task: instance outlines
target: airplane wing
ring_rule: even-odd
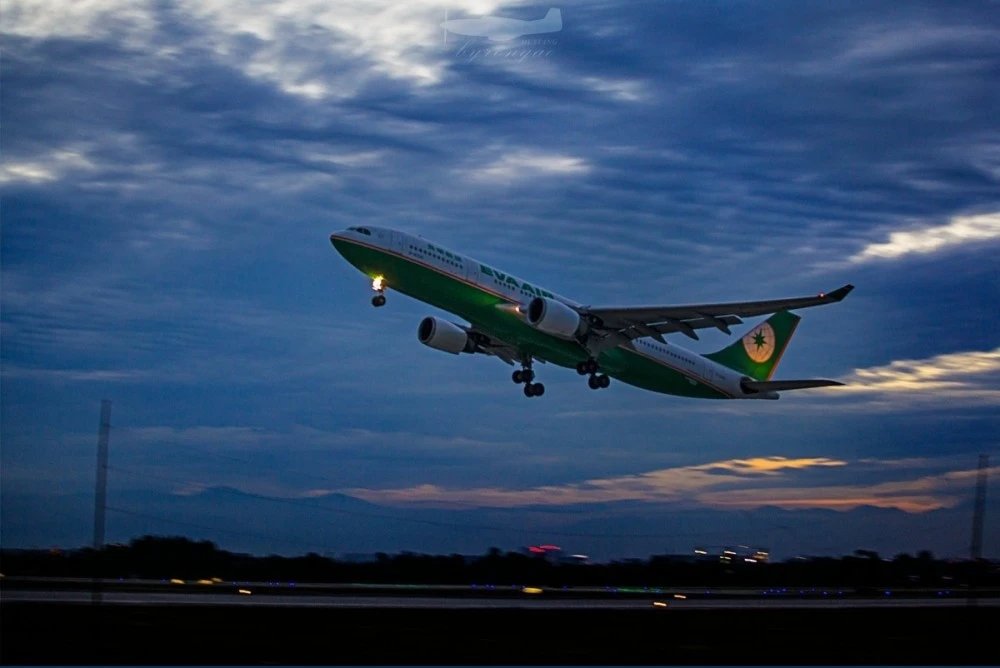
[[[742,323],[741,317],[748,317],[836,302],[840,301],[853,289],[853,285],[847,284],[831,292],[816,295],[761,301],[667,306],[611,307],[584,307],[579,309],[582,315],[589,316],[598,328],[628,339],[650,336],[662,341],[662,333],[680,332],[693,339],[698,339],[695,329],[713,327],[730,334],[729,325]]]

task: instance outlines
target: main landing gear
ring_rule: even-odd
[[[386,302],[386,298],[384,294],[385,287],[385,282],[383,276],[376,276],[372,282],[372,289],[376,291],[376,295],[372,297],[371,302],[374,307],[379,307],[384,306]]]
[[[526,397],[534,397],[544,395],[545,388],[542,383],[533,383],[535,375],[530,365],[526,365],[520,370],[513,371],[512,379],[515,384],[524,384],[524,393]]]
[[[590,357],[588,360],[577,363],[576,370],[579,375],[585,375],[589,374],[588,384],[590,388],[595,390],[609,387],[610,383],[610,378],[606,374],[598,373],[599,369],[597,361]]]

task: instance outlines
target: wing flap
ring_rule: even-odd
[[[508,365],[525,364],[534,359],[544,364],[546,360],[535,355],[527,354],[517,347],[495,337],[474,326],[470,327],[459,325],[464,329],[475,344],[475,352],[498,357]]]
[[[719,317],[711,316],[679,321],[673,319],[659,323],[654,323],[650,325],[652,329],[662,334],[671,333],[680,331],[693,338],[698,339],[692,330],[689,334],[688,330],[715,328],[729,334],[728,326],[741,324],[743,320],[737,316],[731,315],[726,315]]]
[[[790,310],[838,302],[842,300],[853,289],[853,285],[847,284],[831,292],[808,296],[770,300],[726,303],[667,306],[607,307],[584,307],[581,311],[600,320],[604,327],[610,329],[625,329],[637,323],[665,326],[672,329],[660,330],[662,334],[671,331],[686,332],[688,326],[692,329],[715,327],[726,331],[719,325],[740,324],[739,318],[769,314],[784,310]]]

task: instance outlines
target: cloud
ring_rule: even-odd
[[[957,246],[968,245],[1000,238],[1000,212],[985,214],[953,217],[948,224],[918,229],[890,232],[888,242],[871,243],[850,258],[850,262],[857,264],[880,260],[891,260],[914,254],[928,254],[951,249]]]
[[[555,506],[626,501],[694,503],[711,508],[747,510],[769,506],[790,510],[823,508],[833,510],[849,510],[863,506],[890,508],[915,513],[953,507],[962,501],[977,473],[975,469],[953,470],[894,481],[857,484],[858,474],[881,470],[885,473],[925,468],[926,460],[892,460],[884,468],[875,460],[850,464],[846,461],[823,458],[788,459],[783,457],[761,457],[744,460],[733,460],[653,471],[642,474],[590,480],[566,485],[552,485],[523,489],[509,489],[498,487],[448,489],[431,483],[396,489],[349,489],[344,492],[375,503],[441,505],[474,505],[483,507],[512,508],[531,506]],[[798,486],[788,485],[789,477],[777,473],[782,469],[801,471],[817,467],[844,467],[844,475],[852,481],[846,484]],[[712,473],[719,470],[739,472],[735,475]],[[762,478],[759,473],[771,474]]]
[[[379,0],[332,4],[316,0],[285,0],[263,4],[249,0],[211,0],[197,2],[185,1],[180,3],[184,11],[204,26],[209,39],[209,45],[220,59],[239,68],[250,77],[273,83],[286,93],[313,100],[354,96],[375,77],[380,75],[419,86],[438,84],[444,77],[448,62],[440,48],[441,32],[438,26],[447,8],[479,12],[491,12],[499,4],[485,0],[461,0],[455,3],[430,0],[402,3]],[[336,63],[349,64],[346,69]]]
[[[860,485],[814,486],[797,488],[728,490],[704,493],[699,499],[707,505],[720,509],[729,508],[751,509],[766,506],[773,506],[788,510],[823,508],[833,510],[849,510],[863,506],[898,509],[910,513],[918,513],[954,507],[965,500],[978,470],[967,469],[947,472],[905,480]],[[1000,467],[992,467],[992,472],[1000,471]],[[898,463],[889,466],[897,469]]]
[[[196,449],[234,451],[264,451],[275,448],[284,451],[337,453],[354,452],[359,453],[376,452],[383,456],[398,456],[417,453],[425,455],[444,454],[450,456],[475,457],[484,452],[511,452],[511,447],[521,449],[510,441],[491,441],[461,436],[446,436],[398,431],[380,431],[356,428],[331,431],[307,426],[295,425],[286,430],[238,426],[213,427],[209,426],[177,427],[162,426],[122,428],[120,438],[123,442],[138,448],[169,448],[178,445]]]
[[[602,503],[631,500],[652,501],[680,501],[690,497],[696,498],[705,490],[724,485],[743,482],[760,474],[777,475],[782,469],[801,470],[816,467],[844,466],[846,462],[824,458],[789,459],[782,457],[761,457],[748,459],[727,460],[701,465],[662,469],[641,474],[589,480],[567,485],[548,485],[525,489],[482,488],[474,489],[446,489],[429,483],[408,488],[384,490],[350,489],[343,492],[371,501],[386,503],[458,503],[497,507],[520,507],[532,505],[565,505],[581,503]]]
[[[5,33],[34,38],[66,37],[92,39],[100,39],[124,32],[133,36],[150,33],[155,27],[153,4],[150,0],[87,0],[83,2],[63,3],[52,0],[8,0],[0,17],[0,30]]]
[[[565,154],[545,153],[529,150],[514,150],[481,167],[464,170],[469,179],[491,184],[503,184],[518,181],[530,181],[537,178],[581,174],[587,173],[591,167],[583,158]]]
[[[714,468],[733,471],[737,473],[746,474],[758,473],[769,475],[774,475],[784,469],[804,469],[818,466],[835,467],[848,465],[846,461],[836,460],[823,457],[817,458],[801,458],[791,459],[784,457],[773,456],[775,457],[760,457],[748,459],[737,459],[706,465],[702,468]]]
[[[12,183],[18,183],[39,184],[58,180],[67,172],[77,170],[95,170],[95,165],[82,151],[67,147],[49,152],[45,155],[30,159],[11,159],[8,155],[0,165],[0,186]]]
[[[168,27],[179,18],[190,26],[200,46],[209,48],[218,60],[241,70],[246,76],[271,83],[287,94],[310,100],[353,96],[374,78],[384,76],[420,86],[440,83],[449,63],[441,46],[440,23],[447,8],[481,15],[494,11],[500,4],[490,0],[421,0],[397,4],[388,0],[363,0],[335,5],[318,0],[281,0],[265,3],[248,0],[179,0],[166,6],[143,0],[91,0],[70,5],[43,0],[11,0],[5,7],[0,25],[5,33],[34,38],[116,39],[135,50],[169,41]],[[165,57],[177,57],[176,43],[162,51]]]
[[[814,392],[816,395],[874,397],[884,406],[904,405],[916,401],[942,402],[947,400],[949,408],[959,405],[1000,405],[1000,347],[989,351],[973,351],[943,354],[923,359],[896,360],[887,365],[858,369],[840,379],[846,385],[829,388],[820,388]]]

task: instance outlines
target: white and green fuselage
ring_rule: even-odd
[[[527,359],[534,358],[572,369],[593,356],[580,342],[547,333],[525,320],[525,305],[538,296],[578,309],[580,304],[487,264],[444,248],[419,237],[391,229],[372,227],[356,227],[330,235],[331,243],[344,258],[371,279],[384,281],[384,286],[464,318],[474,328],[516,348]],[[664,343],[649,337],[632,340],[601,351],[596,359],[602,371],[613,378],[641,388],[667,394],[701,398],[778,398],[774,392],[745,392],[741,385],[743,380],[768,380],[799,318],[794,314],[780,311],[761,326],[777,340],[766,342],[770,347],[767,359],[754,363],[743,350],[753,334],[716,353],[702,355],[673,344]]]

